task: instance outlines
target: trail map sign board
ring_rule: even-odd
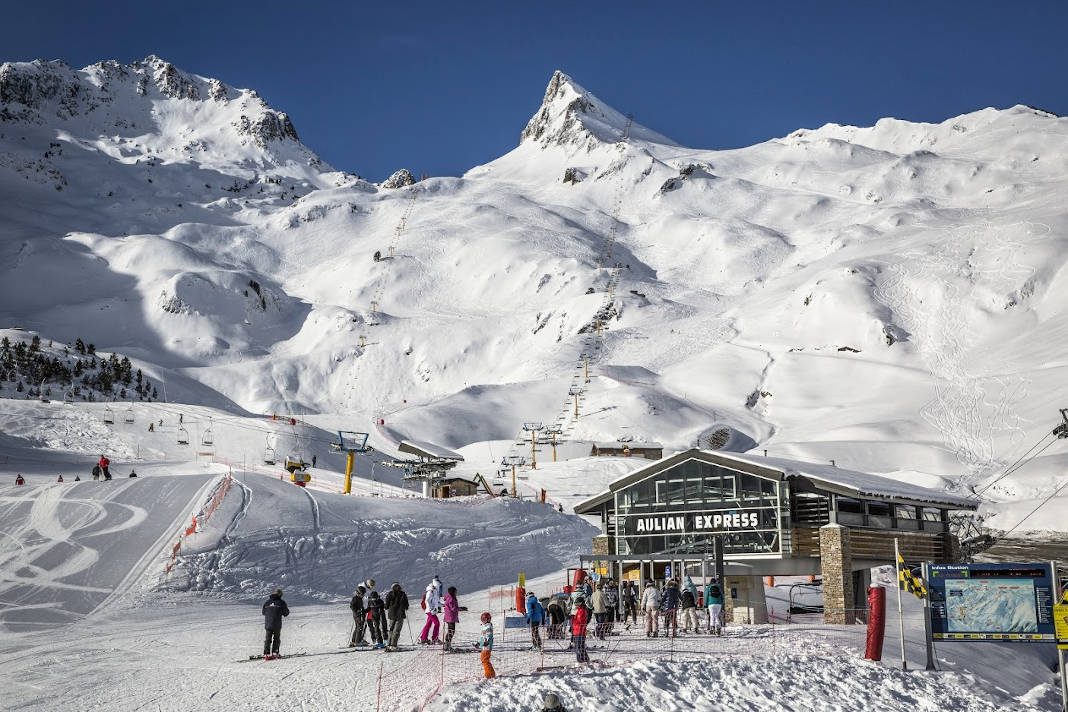
[[[1049,563],[1028,564],[984,564],[930,565],[928,569],[931,610],[932,636],[935,641],[982,641],[1051,642],[1055,640],[1053,608],[1056,593]]]

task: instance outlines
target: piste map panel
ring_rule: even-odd
[[[1054,587],[1049,563],[1029,564],[986,564],[930,565],[928,570],[933,640],[968,641],[994,640],[1024,642],[1051,642],[1055,639],[1053,613]]]

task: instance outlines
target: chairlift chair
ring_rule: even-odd
[[[263,458],[264,464],[272,465],[276,464],[277,458],[275,447],[275,440],[273,434],[268,434],[266,437],[265,449]]]
[[[74,402],[74,398],[73,391],[67,390],[64,396],[64,403],[68,404],[72,404]]]
[[[291,473],[293,473],[306,470],[309,464],[304,461],[302,453],[291,453],[286,456],[284,468]]]
[[[189,435],[187,430],[183,425],[179,424],[177,430],[177,444],[182,445],[189,445]]]
[[[104,424],[114,424],[114,412],[110,406],[106,406],[104,411],[103,420]]]
[[[210,421],[207,427],[202,436],[202,445],[207,446],[213,445],[213,438],[212,425]]]
[[[135,418],[134,413],[132,407],[128,407],[125,412],[124,419],[125,424],[131,424],[135,422]]]

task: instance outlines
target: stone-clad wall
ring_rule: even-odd
[[[819,529],[821,568],[823,582],[825,624],[850,624],[854,623],[853,598],[852,557],[850,547],[850,529],[836,524],[828,524]]]

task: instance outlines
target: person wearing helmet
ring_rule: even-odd
[[[366,590],[364,586],[360,585],[355,590],[350,603],[350,609],[352,613],[354,625],[352,634],[350,640],[349,647],[354,647],[367,645],[364,639],[366,623],[366,617],[365,598]]]
[[[545,610],[535,594],[528,591],[525,604],[526,614],[526,622],[530,628],[531,634],[532,648],[535,650],[541,650],[542,646],[542,641],[540,635],[540,628],[545,621]]]
[[[571,626],[572,640],[572,644],[575,650],[577,661],[581,663],[588,663],[589,659],[586,647],[586,639],[587,627],[590,617],[589,609],[585,605],[585,597],[579,596],[576,600],[577,607],[573,614]]]
[[[555,693],[547,693],[543,700],[541,712],[566,712],[566,711],[558,697]]]
[[[391,585],[391,589],[387,594],[384,601],[385,608],[390,622],[389,627],[389,637],[386,651],[397,651],[400,633],[404,625],[409,604],[408,598],[400,583],[395,582]]]
[[[481,623],[479,644],[480,652],[480,657],[484,674],[487,679],[494,678],[496,674],[491,662],[491,656],[493,645],[494,633],[491,614],[488,612],[483,612],[480,617],[480,623]]]
[[[436,574],[425,590],[422,602],[422,607],[426,614],[426,621],[420,635],[420,644],[435,644],[439,643],[440,622],[438,616],[441,611],[443,592],[442,584]]]
[[[265,626],[266,634],[264,646],[263,660],[270,660],[280,658],[280,636],[283,618],[289,615],[289,609],[282,597],[283,593],[281,589],[276,589],[262,606],[262,613],[265,619]]]

